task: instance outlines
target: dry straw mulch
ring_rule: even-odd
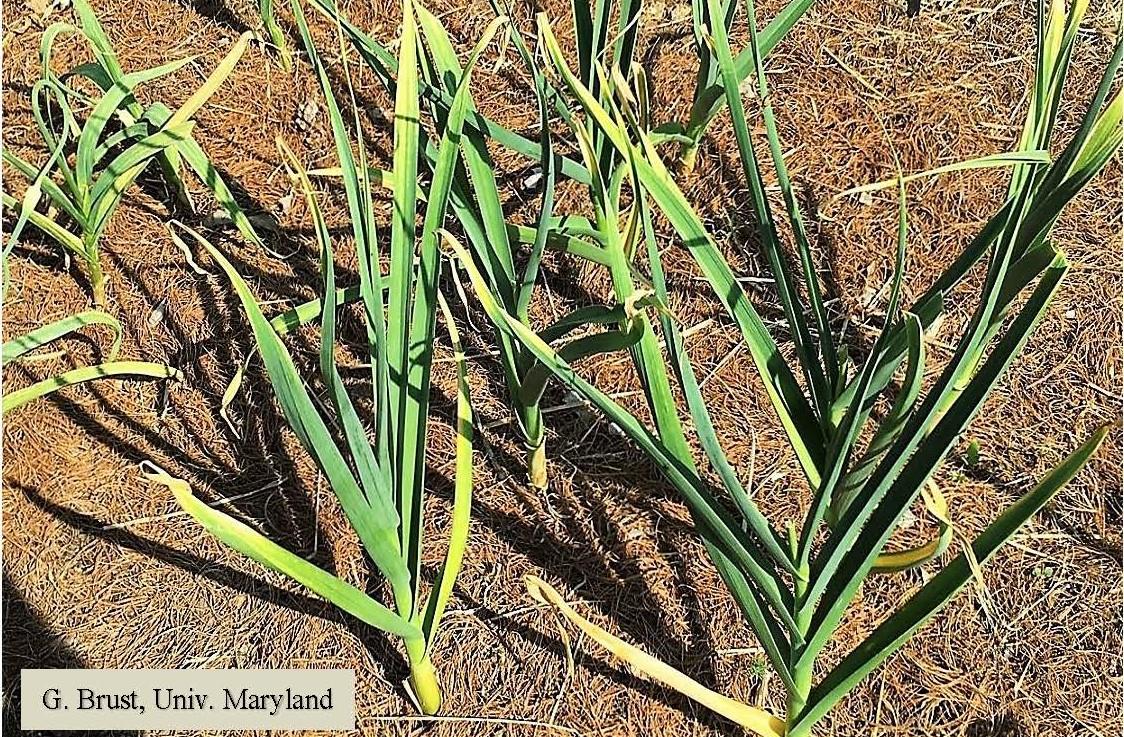
[[[189,478],[202,496],[234,498],[233,508],[294,550],[358,582],[368,575],[345,519],[282,423],[259,365],[252,365],[228,426],[217,414],[223,391],[253,340],[224,278],[193,275],[166,234],[168,195],[154,176],[132,191],[104,240],[112,310],[126,326],[124,355],[171,362],[187,374],[183,384],[102,383],[29,406],[5,420],[3,485],[5,729],[16,728],[14,679],[19,667],[355,667],[362,726],[366,733],[405,735],[421,731],[399,689],[405,666],[393,643],[221,546],[177,510],[169,494],[142,481],[135,466],[148,458]],[[563,639],[552,616],[533,606],[519,580],[528,571],[553,581],[593,619],[710,686],[743,699],[779,704],[777,687],[763,679],[755,642],[715,574],[671,489],[605,422],[577,407],[549,413],[552,487],[542,495],[525,486],[482,314],[472,315],[473,384],[483,431],[470,554],[435,654],[451,715],[550,722],[584,735],[714,735],[731,733],[729,725],[661,688],[637,679],[580,638]],[[815,215],[815,235],[837,304],[859,327],[878,318],[870,301],[890,276],[894,221],[893,198],[833,200],[834,192],[888,176],[894,150],[909,171],[1009,149],[1018,132],[1032,68],[1033,4],[1005,2],[989,7],[927,3],[921,17],[908,19],[897,2],[852,0],[814,7],[769,63],[790,168]],[[1116,432],[1094,461],[986,570],[987,592],[966,592],[823,721],[822,735],[953,735],[1003,737],[1116,734],[1120,723],[1121,439]],[[967,434],[982,448],[978,467],[951,458],[942,480],[962,531],[973,534],[1101,422],[1121,414],[1121,169],[1116,162],[1076,200],[1054,233],[1075,266],[1033,340]],[[315,254],[305,210],[283,206],[289,190],[272,142],[280,134],[311,164],[330,160],[327,118],[306,105],[320,95],[303,63],[290,75],[255,48],[199,118],[196,134],[253,212],[279,220],[270,244],[290,257],[278,260],[214,231],[262,300],[304,300],[316,289]],[[699,329],[689,342],[726,447],[743,474],[756,441],[757,499],[775,520],[792,515],[809,497],[745,355],[686,256],[669,239],[665,251],[676,310]],[[241,31],[257,25],[251,3],[136,1],[94,3],[128,70],[193,53],[201,58],[177,74],[143,89],[147,100],[181,101]],[[977,172],[912,187],[907,297],[919,294],[996,209],[1006,185],[1003,172]],[[763,274],[728,118],[714,123],[685,189],[744,274]],[[3,313],[10,334],[83,308],[88,300],[84,278],[46,242],[30,239],[13,263],[13,295]],[[37,158],[27,93],[37,75],[39,27],[20,0],[4,4],[4,145]],[[641,55],[654,80],[657,110],[669,119],[685,117],[692,78],[690,29],[671,3],[650,2]],[[1072,129],[1108,55],[1117,8],[1095,1],[1082,34],[1059,136]],[[514,128],[531,129],[536,112],[515,60],[482,65],[477,105]],[[870,582],[827,658],[839,657],[924,579],[918,572]],[[565,259],[556,258],[535,311],[544,320],[565,304],[602,295],[603,283]],[[453,437],[446,426],[433,437],[430,523],[438,536],[446,519]],[[466,49],[491,17],[486,0],[437,6],[455,39]],[[633,405],[640,403],[624,357],[590,360],[582,369]],[[398,8],[386,1],[343,5],[374,36],[387,42],[396,35]],[[441,723],[427,734],[548,735],[541,725]],[[361,98],[375,122],[390,104],[371,79],[362,79]],[[445,362],[436,376],[438,412],[448,419],[453,369]],[[388,163],[386,125],[374,123],[370,132],[384,166]],[[499,155],[510,183],[521,182],[526,162]],[[966,295],[949,317],[947,336],[973,307]],[[777,315],[769,289],[752,287],[765,314]],[[534,215],[513,186],[511,206],[519,218]],[[33,378],[15,369],[4,374],[7,387]],[[312,335],[300,336],[303,356],[314,362]],[[70,43],[68,62],[84,61],[88,51]],[[93,355],[90,343],[73,342],[74,356]],[[346,211],[337,199],[327,209],[337,223]],[[214,209],[199,191],[200,221]],[[563,406],[568,399],[555,390],[546,404]],[[548,8],[559,19],[568,7],[556,0]],[[342,273],[353,265],[341,242]],[[581,201],[569,190],[561,207]]]

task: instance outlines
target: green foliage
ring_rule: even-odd
[[[681,136],[680,161],[686,170],[693,169],[700,143],[710,123],[722,110],[726,101],[725,90],[714,48],[709,39],[712,33],[709,29],[721,29],[725,33],[731,28],[738,5],[736,0],[721,0],[713,7],[705,0],[693,0],[691,4],[693,29],[696,49],[700,60],[693,99],[688,120],[685,124],[668,128]],[[814,0],[791,0],[762,31],[758,40],[758,49],[761,57],[767,57],[803,15],[812,7]],[[751,47],[747,46],[733,61],[732,68],[739,83],[754,73],[754,60]]]
[[[1104,105],[1122,57],[1119,44],[1076,135],[1053,162],[1047,160],[1061,91],[1084,5],[1040,9],[1039,55],[1030,112],[1016,151],[923,174],[932,175],[987,166],[1011,166],[1013,174],[1007,201],[981,233],[909,310],[900,306],[908,234],[906,176],[896,177],[899,201],[898,243],[885,325],[869,354],[852,365],[822,297],[811,247],[785,164],[762,63],[764,46],[749,2],[750,45],[735,58],[726,35],[730,21],[709,24],[701,36],[708,46],[714,84],[720,83],[731,117],[763,247],[773,272],[796,360],[791,365],[656,151],[663,132],[650,127],[645,76],[618,49],[599,46],[609,14],[584,17],[585,5],[576,4],[577,74],[571,70],[545,16],[539,15],[540,42],[550,65],[581,110],[566,114],[589,175],[593,220],[614,286],[616,331],[633,337],[627,342],[655,422],[651,430],[570,368],[570,359],[587,354],[549,345],[561,331],[536,333],[511,311],[467,250],[455,247],[485,310],[500,330],[519,342],[558,379],[599,408],[646,452],[685,499],[713,561],[754,630],[789,697],[782,731],[754,712],[743,724],[764,734],[806,735],[830,708],[945,604],[971,578],[973,568],[1013,535],[1089,458],[1108,432],[1104,427],[999,518],[839,664],[815,683],[814,664],[868,575],[878,570],[896,570],[935,559],[949,546],[953,527],[939,489],[925,493],[927,508],[942,526],[934,542],[903,555],[883,551],[898,522],[928,486],[947,454],[1031,336],[1069,265],[1048,235],[1062,208],[1120,149],[1120,95]],[[658,208],[693,258],[740,331],[814,496],[805,518],[782,534],[763,516],[724,456],[673,315],[666,308],[666,290],[648,207]],[[945,309],[944,297],[985,256],[989,265],[976,309],[935,383],[923,392],[925,332]],[[785,212],[779,219],[773,212],[741,96],[743,55],[747,54]],[[702,479],[671,393],[671,374],[684,396],[695,433],[728,498]],[[798,267],[791,268],[778,231],[785,219],[793,235]],[[732,7],[710,0],[700,20],[733,17]],[[648,312],[657,315],[665,347],[655,337]],[[875,404],[884,395],[892,408],[875,419]],[[665,674],[654,676],[677,688],[695,688]],[[649,294],[651,307],[627,310]],[[896,391],[891,381],[901,369],[905,379]],[[625,47],[627,33],[614,36]]]
[[[268,35],[272,44],[276,47],[281,58],[281,65],[284,71],[288,72],[292,70],[292,60],[286,39],[275,17],[273,6],[273,0],[259,0],[259,13],[261,17],[263,28]]]
[[[341,579],[294,556],[249,527],[195,500],[186,484],[160,472],[151,477],[170,486],[183,507],[224,543],[296,580],[345,611],[403,639],[411,671],[410,684],[422,712],[435,714],[442,698],[429,654],[467,545],[472,486],[472,418],[464,357],[454,323],[437,288],[442,265],[437,233],[444,220],[456,169],[465,149],[464,120],[471,107],[469,84],[476,60],[505,20],[492,22],[470,55],[458,80],[441,131],[419,231],[417,227],[417,169],[421,136],[418,81],[417,7],[409,0],[404,2],[394,121],[394,197],[387,274],[383,275],[376,229],[373,189],[362,136],[354,152],[349,123],[336,98],[298,0],[291,5],[305,49],[326,100],[359,263],[359,284],[341,291],[336,284],[332,239],[306,170],[283,141],[277,141],[291,175],[304,193],[319,247],[322,282],[319,300],[268,321],[247,283],[220,251],[195,232],[187,230],[209,253],[230,280],[250,322],[261,357],[286,420],[331,485],[364,548],[389,585],[394,607],[385,606]],[[436,317],[440,307],[453,343],[458,376],[456,465],[450,538],[445,560],[429,595],[423,596],[421,569],[429,403]],[[341,297],[358,301],[364,322],[374,409],[374,442],[344,383],[335,356],[337,344],[336,315]],[[320,324],[319,377],[328,399],[316,402],[280,335],[318,312]]]
[[[759,33],[753,0],[745,2],[750,43],[736,54],[729,39],[740,10],[734,0],[693,0],[692,23],[700,63],[688,121],[654,122],[647,78],[635,59],[642,1],[576,0],[571,7],[577,58],[572,67],[545,14],[536,14],[537,50],[516,31],[509,37],[530,78],[540,130],[536,140],[502,127],[476,110],[468,85],[479,57],[511,13],[494,0],[497,17],[462,64],[441,21],[414,0],[404,0],[398,57],[343,17],[332,0],[308,1],[337,28],[348,100],[339,101],[299,0],[290,0],[295,26],[325,99],[338,165],[309,171],[282,140],[277,144],[290,177],[303,194],[320,252],[318,297],[268,319],[252,288],[220,250],[191,228],[172,222],[171,237],[189,255],[182,232],[206,250],[239,297],[284,420],[329,483],[366,553],[388,585],[389,604],[282,548],[255,529],[196,499],[187,483],[153,467],[148,478],[167,486],[183,509],[223,543],[294,580],[356,618],[403,639],[417,705],[429,715],[442,699],[430,654],[467,547],[472,491],[472,414],[464,353],[441,289],[443,243],[454,253],[494,326],[506,387],[527,451],[531,482],[546,487],[545,432],[540,403],[552,376],[590,402],[642,449],[684,499],[709,555],[765,652],[754,673],[770,665],[788,696],[782,717],[717,694],[580,617],[547,583],[528,577],[528,588],[618,657],[760,735],[800,737],[956,595],[995,552],[1084,466],[1108,433],[1101,428],[948,561],[956,526],[937,480],[945,459],[1030,338],[1069,267],[1049,233],[1061,210],[1120,150],[1123,103],[1119,92],[1107,103],[1123,53],[1119,43],[1077,132],[1055,158],[1050,158],[1062,90],[1086,4],[1039,6],[1037,64],[1027,120],[1015,150],[853,188],[838,197],[896,188],[899,227],[885,322],[869,352],[856,361],[824,299],[812,246],[784,158],[763,61],[813,3],[793,0]],[[154,159],[181,200],[190,203],[180,172],[186,164],[205,182],[248,240],[263,245],[192,134],[192,117],[231,72],[250,40],[245,33],[202,87],[177,110],[136,102],[135,87],[182,68],[190,59],[125,74],[86,0],[76,0],[80,28],[55,23],[43,36],[43,78],[32,88],[32,106],[48,159],[38,167],[5,150],[4,159],[30,182],[20,201],[4,193],[3,204],[17,215],[5,260],[29,222],[84,260],[98,306],[106,300],[97,244],[125,191]],[[806,515],[781,529],[765,516],[724,452],[670,303],[655,230],[658,216],[674,231],[737,328],[812,493]],[[769,328],[660,155],[660,145],[677,143],[680,163],[690,169],[708,125],[727,108],[759,238],[783,310],[784,332]],[[912,306],[902,305],[908,239],[908,182],[989,167],[1012,169],[1006,201],[976,238]],[[448,549],[428,593],[421,576],[432,375],[438,312],[443,313],[457,368],[455,473]],[[99,325],[116,333],[107,362],[70,371],[3,397],[4,413],[59,388],[107,376],[179,376],[165,365],[115,360],[121,331],[114,317],[94,309],[53,323],[3,344],[5,365],[76,331]],[[945,565],[831,669],[815,667],[870,574],[894,573],[938,560]],[[606,271],[612,295],[536,330],[529,309],[547,248],[563,251]],[[369,161],[346,42],[394,97],[393,168],[382,172]],[[540,209],[533,227],[507,222],[491,146],[502,145],[536,162],[541,175]],[[578,359],[626,350],[648,403],[651,424],[641,421],[571,367]],[[982,259],[987,271],[952,357],[934,375],[925,335],[946,310],[946,299]],[[358,284],[337,285],[333,240],[312,183],[313,176],[335,176],[343,185],[358,264]],[[339,308],[348,303],[361,318],[371,396],[355,402],[337,361]],[[886,544],[919,497],[939,528],[929,543],[890,553]],[[56,40],[74,31],[87,38],[98,59],[59,77],[49,66]],[[319,322],[319,366],[313,377],[298,367],[284,339],[295,326]],[[583,185],[589,201],[581,213],[561,214],[554,194],[561,177]],[[747,81],[758,99],[769,158],[759,154],[742,96]],[[289,68],[290,57],[270,0],[259,0],[263,24]],[[379,245],[375,188],[392,193],[388,246]],[[101,94],[90,100],[68,82],[81,76]],[[765,181],[774,175],[784,210],[776,213]],[[242,368],[222,399],[222,417],[242,378]],[[573,140],[561,142],[550,130],[557,118]],[[73,114],[80,101],[92,109],[84,124]],[[966,450],[969,466],[979,463],[975,440]],[[454,218],[465,245],[444,229]],[[59,216],[39,211],[44,195]]]
[[[40,168],[5,148],[2,159],[29,180],[29,185],[19,201],[7,193],[2,193],[2,205],[19,216],[5,247],[5,257],[17,243],[25,224],[29,222],[83,261],[88,271],[95,304],[104,308],[106,297],[98,241],[127,190],[153,159],[158,160],[165,176],[181,200],[191,205],[179,171],[184,163],[191,167],[229,213],[245,237],[260,245],[260,240],[235,202],[231,192],[191,134],[195,112],[215,93],[240,59],[250,38],[244,33],[204,83],[174,112],[159,102],[143,109],[134,96],[135,87],[180,69],[195,58],[190,57],[137,72],[126,73],[121,69],[108,38],[86,0],[75,0],[80,27],[56,22],[44,32],[40,49],[42,77],[31,86],[31,106],[38,132],[49,155]],[[60,77],[50,66],[57,40],[72,33],[84,37],[95,53],[96,61],[81,65]],[[75,77],[90,80],[103,94],[92,100],[69,83]],[[81,124],[73,111],[79,102],[92,108],[87,120]],[[44,196],[59,215],[44,214],[37,209]],[[60,216],[74,224],[68,228]]]
[[[21,360],[29,361],[34,359],[29,354],[55,341],[73,334],[89,326],[100,325],[112,329],[114,337],[105,362],[96,365],[76,368],[37,382],[25,388],[4,393],[2,403],[2,413],[6,414],[32,401],[69,386],[109,377],[139,377],[183,379],[179,371],[163,364],[139,361],[115,360],[121,343],[121,326],[114,317],[98,310],[90,310],[55,321],[3,343],[1,363],[4,368]]]
[[[554,187],[560,177],[595,187],[597,175],[605,182],[606,172],[595,169],[611,166],[612,150],[599,141],[601,134],[594,126],[586,129],[597,158],[596,166],[586,156],[577,161],[560,153],[552,141],[549,120],[556,115],[571,125],[575,123],[563,95],[542,69],[520,33],[510,33],[511,43],[530,75],[539,119],[539,138],[537,142],[509,130],[471,109],[465,123],[464,169],[457,172],[449,204],[478,265],[505,309],[529,322],[527,312],[545,248],[567,251],[608,268],[618,248],[605,244],[606,233],[618,230],[576,214],[558,217],[554,213]],[[607,58],[626,75],[633,61],[642,2],[621,2],[614,17],[610,0],[572,4],[578,41],[580,75],[596,87],[594,59]],[[529,478],[534,487],[545,488],[548,483],[545,452],[545,432],[537,394],[524,389],[536,361],[520,343],[499,332],[496,336],[505,382],[526,449]],[[534,229],[506,224],[487,144],[489,140],[537,161],[541,190],[539,215]],[[419,25],[430,49],[429,59],[425,60],[418,90],[435,121],[444,120],[460,72],[451,42],[434,17],[418,5]],[[344,35],[392,95],[397,85],[397,62],[385,47],[340,16],[333,0],[311,0],[313,6],[332,19],[339,19]],[[709,120],[721,110],[722,100],[713,85],[697,91],[698,100],[687,127],[671,122],[651,131],[653,139],[697,145]],[[794,0],[766,29],[768,49],[774,48],[810,5],[810,0]],[[584,351],[611,350],[620,338],[610,336],[601,348],[596,339],[583,339]],[[436,149],[432,142],[423,147],[422,165],[432,169]],[[491,0],[497,13],[511,15],[505,0]],[[741,78],[749,73],[748,53],[738,59]],[[617,295],[622,303],[631,290],[621,281]],[[379,183],[393,188],[396,178],[382,176]],[[640,337],[641,342],[652,351],[652,337]],[[517,246],[531,246],[523,258]],[[609,209],[621,209],[619,204],[608,203]],[[609,217],[609,210],[602,208],[601,217]],[[619,199],[619,189],[607,194]]]

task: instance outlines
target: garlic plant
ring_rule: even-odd
[[[157,470],[150,478],[169,486],[184,509],[227,545],[289,576],[360,620],[402,639],[410,668],[409,684],[422,713],[435,714],[442,698],[430,654],[467,545],[472,488],[472,417],[464,356],[455,326],[438,288],[442,262],[437,233],[444,220],[456,169],[464,150],[463,125],[471,104],[469,85],[476,60],[504,22],[501,17],[490,25],[470,55],[453,94],[434,158],[433,178],[425,197],[420,232],[416,225],[420,142],[419,51],[418,17],[424,12],[410,0],[405,0],[394,113],[394,192],[387,274],[383,273],[375,216],[375,201],[366,148],[359,136],[356,153],[346,119],[306,23],[300,0],[290,2],[304,46],[325,97],[360,267],[357,297],[364,323],[374,412],[373,440],[343,381],[336,357],[338,297],[332,239],[306,169],[283,141],[278,143],[287,166],[303,192],[312,218],[321,257],[319,377],[328,400],[315,401],[283,341],[277,320],[267,320],[249,286],[220,251],[196,233],[189,231],[225,272],[245,310],[277,400],[291,429],[329,482],[363,546],[389,586],[393,605],[384,605],[351,584],[295,556],[245,524],[196,500],[185,482]],[[423,591],[421,566],[427,467],[425,453],[430,421],[429,402],[436,318],[440,308],[453,344],[458,376],[455,473],[450,539],[444,562],[428,596]],[[353,110],[359,115],[345,67]],[[300,311],[285,316],[301,321]]]
[[[4,147],[3,159],[30,182],[20,200],[3,191],[0,202],[18,216],[5,251],[11,251],[28,221],[80,259],[87,268],[95,306],[106,307],[106,289],[100,256],[100,239],[125,193],[153,159],[159,160],[164,176],[182,202],[191,203],[179,171],[184,163],[191,167],[230,215],[245,238],[261,246],[260,239],[234,199],[233,194],[192,135],[193,115],[210,99],[234,69],[249,44],[249,34],[242,35],[203,84],[175,112],[158,102],[144,109],[133,96],[135,87],[172,73],[195,59],[188,57],[150,69],[124,73],[109,40],[86,0],[74,1],[80,27],[55,22],[44,32],[40,51],[42,78],[31,87],[31,107],[37,130],[49,155],[44,165],[38,167]],[[61,76],[50,67],[55,44],[62,36],[79,33],[94,50],[96,60],[82,65]],[[92,100],[69,82],[78,77],[90,80],[103,94]],[[80,124],[74,110],[79,103],[91,107],[86,121]],[[37,210],[44,195],[58,215]],[[111,124],[115,119],[121,124],[116,130]]]
[[[952,520],[933,475],[1032,334],[1069,266],[1049,234],[1063,207],[1120,150],[1122,101],[1119,92],[1105,105],[1122,58],[1119,41],[1078,132],[1053,161],[1047,157],[1066,72],[1086,3],[1039,5],[1039,47],[1030,110],[1015,152],[977,165],[1011,166],[1012,178],[1006,202],[971,244],[909,310],[900,306],[907,236],[907,192],[899,174],[899,220],[896,264],[886,322],[872,349],[856,366],[845,353],[822,299],[802,216],[792,191],[762,66],[762,46],[749,0],[750,56],[772,160],[799,257],[799,279],[786,262],[741,98],[741,77],[722,22],[705,31],[731,116],[762,242],[776,281],[797,361],[792,366],[660,156],[650,118],[646,78],[634,64],[593,65],[596,74],[572,73],[546,17],[539,15],[540,42],[553,70],[579,106],[583,119],[572,126],[591,176],[596,222],[607,236],[597,262],[611,270],[616,301],[611,329],[594,338],[629,346],[655,422],[651,429],[576,372],[569,362],[587,354],[570,344],[552,348],[556,333],[533,330],[503,304],[467,249],[449,239],[496,328],[523,344],[558,380],[590,401],[647,453],[684,499],[717,569],[759,640],[788,696],[783,713],[769,713],[714,693],[585,621],[540,579],[527,580],[533,594],[553,604],[609,650],[651,675],[761,735],[803,737],[852,688],[896,650],[970,580],[978,563],[984,562],[1063,486],[1093,454],[1109,430],[1103,427],[990,525],[828,672],[815,666],[867,576],[937,560],[950,542]],[[742,336],[814,497],[803,519],[780,530],[764,516],[724,455],[673,315],[667,308],[666,289],[654,234],[652,208],[658,209],[697,264]],[[988,269],[974,313],[934,384],[922,391],[926,368],[925,333],[943,311],[945,297],[982,258]],[[900,553],[884,550],[899,521],[920,495],[940,526],[931,543]],[[685,396],[691,425],[723,489],[705,481],[686,441],[685,422],[671,397],[671,375]],[[872,410],[880,395],[890,399],[890,411],[877,420]],[[708,18],[726,17],[730,8],[709,0]],[[657,316],[666,347],[654,338],[649,312]],[[579,44],[579,69],[590,53]],[[899,368],[905,371],[900,387],[892,386]]]

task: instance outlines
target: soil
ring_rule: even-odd
[[[739,733],[731,724],[621,666],[530,599],[520,579],[529,572],[547,579],[592,620],[723,694],[782,710],[780,686],[764,677],[758,645],[709,562],[682,504],[652,466],[607,423],[554,388],[547,393],[551,489],[542,493],[527,486],[484,315],[475,308],[460,327],[468,336],[479,437],[470,550],[434,654],[446,697],[441,721],[419,721],[403,693],[404,661],[396,643],[221,545],[181,512],[165,488],[145,482],[137,465],[149,460],[190,481],[195,490],[295,552],[385,597],[334,498],[283,422],[259,362],[252,361],[226,421],[220,414],[222,395],[254,342],[237,300],[212,262],[199,258],[208,275],[192,273],[164,226],[172,216],[205,228],[273,312],[316,294],[316,252],[305,207],[284,204],[291,190],[273,140],[280,135],[309,164],[328,165],[333,148],[319,91],[303,59],[283,73],[274,54],[254,45],[221,90],[198,114],[195,134],[251,214],[277,221],[267,238],[278,259],[209,220],[216,206],[195,181],[196,214],[176,210],[155,168],[132,189],[103,239],[111,311],[124,325],[123,357],[169,362],[186,374],[180,383],[104,382],[67,390],[14,412],[3,423],[4,732],[17,730],[20,667],[337,667],[357,670],[359,729],[379,735],[711,735]],[[1022,122],[1034,56],[1033,2],[978,7],[928,1],[915,19],[896,1],[818,3],[768,60],[790,170],[815,215],[813,233],[837,312],[851,316],[858,349],[878,324],[879,294],[892,270],[896,202],[890,194],[834,199],[840,190],[892,176],[894,151],[909,172],[1012,148]],[[1121,697],[1121,436],[1116,429],[1092,463],[984,569],[984,586],[967,590],[822,720],[818,735],[1014,737],[1118,734]],[[1118,159],[1073,202],[1053,233],[1073,267],[1040,327],[940,475],[959,531],[970,538],[1101,423],[1121,416],[1121,171]],[[797,514],[810,497],[745,352],[686,254],[669,238],[664,252],[677,314],[696,328],[688,342],[725,447],[743,479],[755,444],[754,491],[759,504],[777,524]],[[242,31],[258,27],[255,2],[134,0],[93,3],[127,71],[194,54],[199,58],[175,74],[142,87],[142,102],[182,103]],[[1006,172],[987,170],[919,182],[911,187],[906,302],[923,292],[998,207],[1006,189]],[[742,274],[765,275],[728,116],[717,118],[683,187]],[[5,337],[91,306],[84,272],[47,240],[30,234],[12,259],[12,287],[3,311]],[[43,23],[19,0],[3,5],[4,145],[41,162],[29,105],[42,28],[71,13],[57,10]],[[689,22],[669,3],[650,2],[645,13],[640,55],[653,80],[654,109],[669,121],[686,118],[694,66]],[[441,561],[451,490],[453,369],[444,337],[438,351],[425,562],[430,576]],[[1094,1],[1081,33],[1056,140],[1069,140],[1111,50],[1119,5]],[[537,113],[513,50],[500,63],[493,45],[476,81],[476,106],[506,125],[533,136]],[[834,663],[937,569],[868,581],[824,659]],[[551,257],[534,315],[544,323],[570,303],[605,297],[604,280],[567,258]],[[5,391],[96,356],[108,337],[95,330],[52,360],[4,370]],[[486,0],[434,6],[464,53],[493,16]],[[585,361],[581,371],[635,410],[641,404],[626,356]],[[389,167],[385,93],[362,73],[356,80],[380,166]],[[388,44],[398,32],[399,6],[385,1],[341,4],[360,26]],[[533,219],[535,200],[519,190],[529,162],[498,152],[513,217]],[[953,336],[975,305],[969,288],[954,296],[943,336]],[[59,70],[90,59],[89,49],[73,37],[60,44]],[[767,285],[751,284],[751,294],[767,319],[780,320],[779,304]],[[301,362],[315,365],[315,330],[306,329],[290,341]],[[336,190],[323,199],[333,225],[346,223],[346,206]],[[354,274],[353,253],[340,235],[340,281]],[[339,71],[331,29],[320,25],[323,53]],[[23,180],[5,167],[5,190],[19,197]],[[565,187],[559,209],[580,207],[579,191]],[[294,49],[300,47],[286,9],[279,16]],[[520,2],[513,16],[529,29],[531,8]],[[568,3],[551,0],[550,17],[566,19]],[[979,442],[979,463],[967,463],[965,446]],[[951,354],[938,338],[931,351],[938,362]],[[781,5],[771,0],[758,13],[771,18]]]

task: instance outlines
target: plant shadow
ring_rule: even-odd
[[[79,669],[87,667],[82,659],[66,642],[66,638],[42,619],[25,599],[19,589],[4,573],[1,587],[3,606],[2,618],[4,623],[2,650],[3,713],[1,722],[3,734],[52,735],[75,735],[79,737],[140,737],[141,732],[126,730],[81,730],[58,732],[51,730],[33,730],[21,731],[21,705],[23,696],[21,684],[21,670],[26,669]]]

